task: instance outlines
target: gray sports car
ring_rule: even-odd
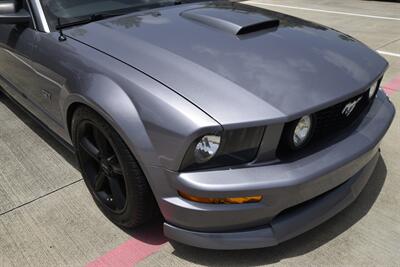
[[[395,112],[394,107],[379,86],[388,64],[381,56],[350,36],[320,25],[282,14],[235,2],[224,1],[212,2],[168,0],[20,0],[0,2],[0,84],[4,91],[76,153],[84,180],[96,203],[108,218],[120,227],[134,227],[144,223],[160,210],[165,220],[164,232],[167,237],[189,245],[214,249],[238,249],[271,246],[303,233],[333,216],[347,206],[357,197],[372,174],[379,157],[379,144],[392,122]]]

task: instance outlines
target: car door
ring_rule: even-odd
[[[24,90],[32,83],[31,79],[34,71],[30,66],[30,62],[29,58],[31,57],[34,45],[35,33],[31,25],[27,26],[26,25],[0,24],[0,84],[6,91],[20,102],[25,103],[27,97]]]
[[[43,38],[51,34],[36,29],[34,20],[31,25],[0,25],[0,83],[10,95],[26,108],[45,125],[53,131],[59,134],[63,133],[63,122],[58,99],[64,83],[62,76],[52,70],[50,66],[45,66],[49,58],[45,53],[35,54],[39,50],[39,44],[45,42],[46,38]],[[31,13],[33,19],[36,15]],[[25,9],[31,9],[25,5]]]

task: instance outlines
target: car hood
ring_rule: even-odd
[[[288,121],[300,116],[342,101],[367,89],[372,82],[380,77],[387,67],[387,62],[375,52],[349,36],[323,26],[278,13],[238,3],[224,2],[185,4],[126,15],[92,23],[65,31],[68,36],[105,53],[135,68],[157,80],[190,101],[226,127],[240,123],[272,123],[279,120]]]

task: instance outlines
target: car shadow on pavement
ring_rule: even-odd
[[[266,248],[236,251],[218,251],[195,248],[174,242],[170,242],[174,249],[173,254],[183,259],[196,264],[211,266],[252,266],[256,265],[277,263],[282,259],[294,257],[302,255],[314,250],[334,239],[351,227],[366,215],[373,205],[377,198],[384,184],[386,178],[387,172],[386,166],[382,157],[380,157],[375,170],[366,186],[354,203],[338,214],[326,222],[315,228],[293,239],[280,244],[278,246]]]
[[[163,225],[164,221],[161,215],[157,215],[149,222],[144,225],[137,228],[131,229],[126,229],[119,227],[121,229],[126,233],[133,237],[133,238],[138,240],[144,243],[152,245],[161,245],[168,242],[167,238],[164,236],[163,231]]]
[[[73,167],[78,170],[79,170],[75,155],[72,151],[72,146],[70,149],[66,146],[56,138],[54,134],[45,128],[34,116],[29,113],[20,105],[8,97],[2,94],[4,93],[0,91],[0,102],[4,105],[13,113],[27,126],[44,141],[53,149],[59,154]]]

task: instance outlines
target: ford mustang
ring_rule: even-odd
[[[380,154],[379,145],[394,118],[395,108],[379,86],[389,63],[374,51],[348,35],[312,22],[237,2],[224,1],[160,0],[17,0],[0,2],[0,85],[3,92],[14,100],[63,143],[75,151],[83,178],[96,204],[109,219],[120,227],[135,227],[146,222],[159,210],[165,220],[163,233],[171,239],[194,246],[215,249],[239,249],[272,246],[303,233],[332,217],[355,200],[371,176]]]

